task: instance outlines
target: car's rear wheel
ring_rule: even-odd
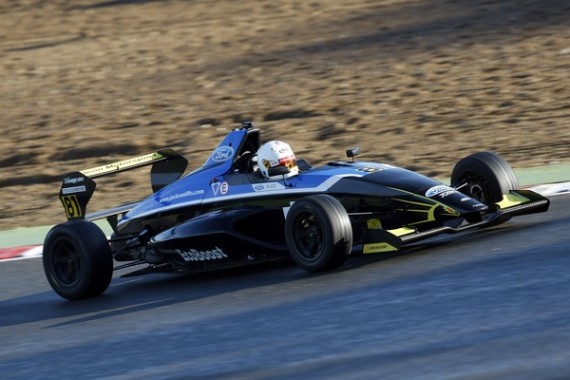
[[[516,176],[511,167],[502,157],[492,152],[478,152],[462,159],[454,166],[451,176],[451,184],[461,192],[471,197],[488,206],[491,211],[495,211],[496,207],[495,203],[501,201],[504,194],[508,194],[510,190],[514,190],[518,189],[518,182]]]
[[[339,267],[351,253],[353,240],[352,227],[349,217],[341,203],[333,197],[325,194],[307,196],[295,202],[288,211],[285,226],[286,240],[289,251],[294,261],[305,270],[312,272],[318,272]]]
[[[78,221],[71,221],[54,226],[49,232],[44,242],[43,253],[43,266],[48,281],[54,291],[62,297],[71,300],[80,299],[98,295],[104,292],[110,284],[113,270],[113,261],[111,251],[106,237],[99,227],[92,222],[80,220]]]

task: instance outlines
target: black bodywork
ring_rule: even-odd
[[[415,172],[385,164],[354,161],[357,150],[347,150],[348,161],[331,162],[317,168],[299,159],[300,174],[292,178],[267,181],[255,170],[255,152],[261,144],[260,131],[249,124],[228,133],[203,166],[183,176],[187,161],[173,150],[165,150],[128,160],[69,174],[65,177],[60,194],[69,221],[107,219],[113,231],[109,239],[110,251],[116,262],[127,262],[114,269],[144,264],[144,268],[131,273],[139,274],[157,271],[202,271],[261,262],[289,257],[293,243],[287,235],[287,212],[298,201],[320,195],[332,196],[342,207],[333,206],[328,216],[346,212],[350,221],[350,253],[374,253],[400,250],[406,243],[443,233],[452,233],[499,224],[516,215],[547,211],[549,200],[531,191],[518,189],[513,178],[503,181],[500,176],[513,177],[504,164],[498,165],[496,156],[482,155],[485,165],[467,166],[449,186]],[[95,189],[94,178],[140,167],[152,164],[151,177],[153,194],[139,202],[86,215],[86,207]]]

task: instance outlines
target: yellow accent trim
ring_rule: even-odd
[[[371,219],[367,220],[367,225],[368,229],[381,229],[382,227],[381,223],[379,219]]]
[[[387,230],[387,232],[388,232],[397,237],[398,237],[411,234],[415,232],[416,232],[416,230],[412,228],[405,227],[401,227],[401,228],[391,230]]]
[[[412,224],[419,224],[431,222],[436,220],[435,215],[435,211],[441,204],[434,201],[434,204],[429,204],[411,201],[406,200],[397,198],[397,200],[404,203],[423,206],[429,209],[424,210],[418,209],[410,209],[404,210],[408,212],[413,212],[422,213],[426,214],[425,220],[419,222],[411,223]]]
[[[82,174],[88,177],[92,176],[97,175],[97,176],[109,173],[123,170],[140,166],[141,166],[166,157],[161,154],[157,152],[152,153],[137,157],[100,166],[80,171]]]
[[[456,216],[460,216],[460,213],[455,210],[452,208],[448,206],[444,205],[442,205],[443,210],[449,215]]]
[[[364,244],[363,247],[363,253],[365,254],[369,254],[382,252],[386,252],[397,251],[398,249],[390,244],[385,242],[377,242],[379,243]]]
[[[428,210],[420,210],[416,209],[400,210],[404,211],[413,212],[422,212],[427,214],[425,220],[409,224],[414,225],[428,223],[436,220],[435,215],[435,210],[441,206],[444,210],[447,213],[454,216],[459,216],[460,213],[448,206],[436,200],[427,197],[423,197],[420,195],[400,189],[394,188],[399,191],[409,194],[415,197],[421,197],[429,201],[431,203],[426,203],[411,201],[399,198],[394,199],[404,203],[417,205],[422,206],[429,208]]]
[[[402,201],[400,202],[411,204],[428,207],[432,207],[434,204],[438,204],[438,202],[434,201],[432,202],[434,203],[425,203],[413,201],[397,198],[394,199],[400,201]],[[411,193],[409,194],[416,195],[412,193]]]
[[[495,204],[501,209],[505,209],[507,208],[516,206],[527,202],[531,200],[530,199],[518,194],[514,192],[511,192],[511,193],[503,195],[503,199]]]
[[[61,196],[60,199],[64,207],[65,212],[68,219],[80,218],[83,217],[81,208],[77,196],[74,194],[70,195]]]

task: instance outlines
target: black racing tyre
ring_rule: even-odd
[[[504,194],[508,194],[510,190],[515,190],[519,188],[517,178],[510,165],[500,156],[492,152],[479,152],[461,159],[455,166],[452,171],[451,178],[451,185],[456,188],[461,192],[489,206],[491,212],[496,210],[495,203],[501,201]]]
[[[80,220],[78,221],[71,221],[54,226],[48,233],[44,242],[43,253],[43,266],[48,281],[54,291],[62,297],[71,300],[81,299],[102,294],[108,287],[112,278],[113,266],[113,260],[111,250],[105,235],[97,225],[89,221]]]
[[[288,211],[285,224],[285,233],[287,245],[292,258],[300,267],[310,272],[319,272],[339,267],[351,253],[353,240],[352,226],[348,215],[341,202],[329,195],[320,194],[302,198],[294,203]]]

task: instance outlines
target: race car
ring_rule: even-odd
[[[310,272],[321,272],[341,266],[350,255],[398,251],[411,242],[446,233],[454,233],[497,225],[514,216],[547,211],[550,200],[534,192],[520,189],[514,172],[504,159],[492,152],[478,152],[461,159],[453,168],[449,185],[409,170],[383,163],[357,161],[358,148],[347,149],[346,159],[315,166],[295,156],[286,142],[272,141],[261,144],[261,132],[248,121],[231,130],[213,151],[203,166],[185,174],[188,160],[171,149],[160,150],[149,154],[65,175],[59,193],[68,220],[53,227],[44,240],[43,265],[49,284],[60,297],[72,300],[99,295],[109,287],[114,270],[143,265],[127,275],[135,275],[156,272],[200,272],[290,258],[300,267]],[[137,202],[87,214],[87,205],[96,187],[95,178],[114,174],[152,164],[150,174],[153,194]],[[92,221],[105,218],[113,232],[109,237]]]

